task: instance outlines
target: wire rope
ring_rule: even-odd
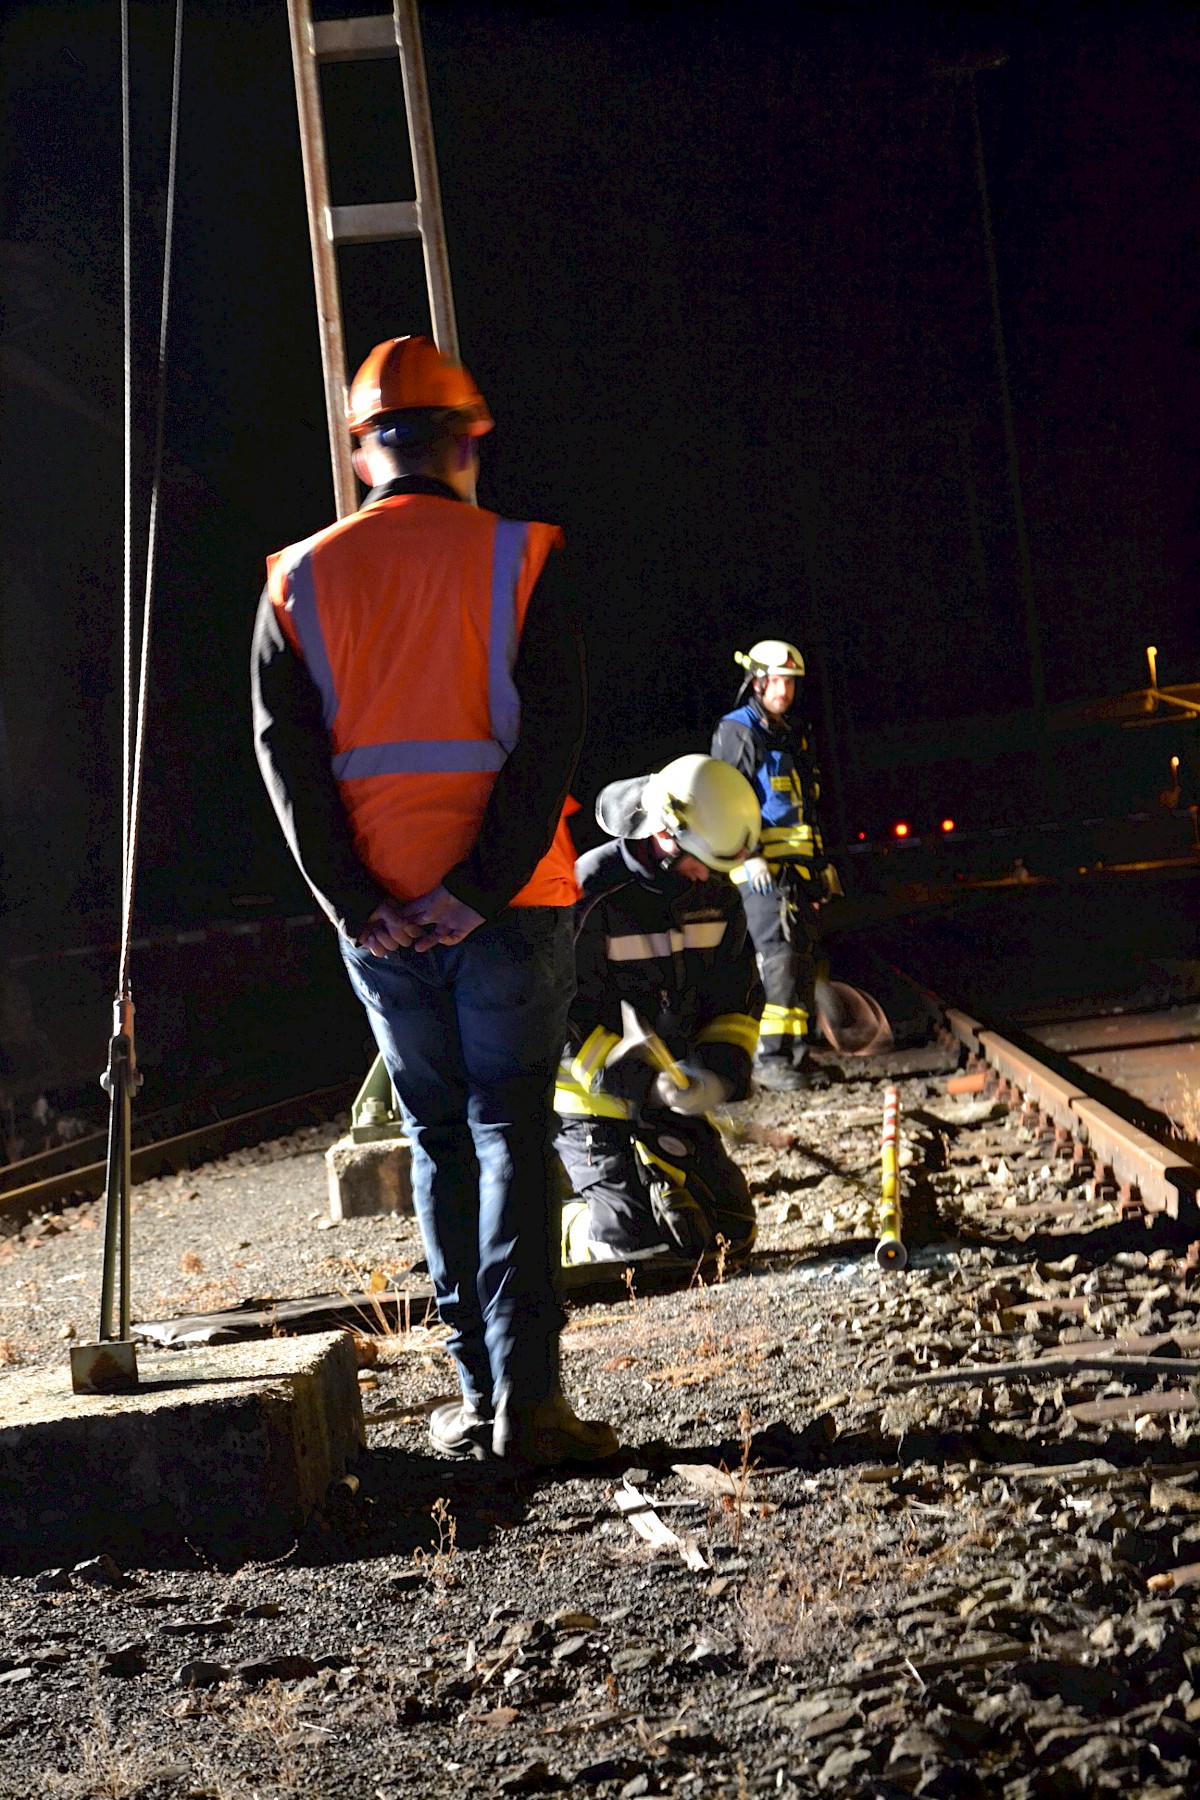
[[[121,0],[120,20],[122,95],[122,269],[123,343],[123,624],[122,803],[122,910],[129,843],[129,803],[131,782],[132,612],[133,531],[132,438],[133,371],[132,366],[132,231],[129,0]]]
[[[123,95],[126,250],[126,335],[125,352],[127,416],[126,573],[124,788],[121,931],[117,996],[128,997],[130,985],[129,969],[137,853],[140,830],[152,607],[156,567],[165,430],[167,353],[177,176],[184,0],[176,0],[165,226],[157,356],[155,419],[136,704],[133,699],[131,424],[132,367],[129,216],[130,206],[129,159],[128,0],[122,0],[124,91]]]
[[[134,1048],[133,1007],[129,968],[145,736],[151,623],[165,429],[167,344],[175,203],[184,0],[176,0],[167,191],[160,300],[155,414],[143,602],[135,698],[133,588],[133,369],[131,107],[129,0],[121,0],[122,228],[124,412],[124,495],[121,928],[117,985],[107,1071],[102,1079],[111,1099],[106,1176],[106,1210],[98,1338],[101,1343],[120,1342],[128,1351],[129,1363],[119,1371],[122,1384],[137,1386],[136,1363],[130,1343],[130,1100],[140,1085]],[[76,1391],[95,1391],[96,1372],[85,1357],[77,1372],[73,1357],[72,1376]]]

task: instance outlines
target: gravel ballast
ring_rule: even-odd
[[[885,1063],[809,1096],[760,1096],[737,1116],[776,1139],[737,1148],[760,1208],[761,1238],[750,1264],[683,1292],[645,1297],[574,1311],[563,1343],[566,1383],[581,1413],[611,1419],[625,1447],[617,1464],[593,1473],[516,1477],[486,1465],[439,1462],[424,1433],[428,1411],[453,1385],[436,1326],[377,1341],[361,1375],[370,1449],[292,1550],[274,1563],[218,1567],[190,1554],[166,1568],[117,1568],[97,1543],[89,1566],[0,1581],[7,1628],[0,1654],[0,1795],[181,1797],[599,1794],[756,1795],[1189,1796],[1200,1786],[1200,1628],[1187,1567],[1200,1562],[1200,1451],[1194,1414],[1165,1396],[1190,1385],[1158,1369],[1073,1366],[1071,1351],[1134,1348],[1147,1363],[1200,1360],[1195,1289],[1183,1242],[1126,1222],[999,1105],[946,1095],[947,1056],[896,1062],[910,1268],[881,1276],[871,1257]],[[324,1151],[334,1125],[134,1190],[135,1314],[206,1311],[250,1298],[353,1290],[402,1276],[421,1256],[410,1219],[360,1219],[326,1230]],[[100,1263],[94,1207],[7,1239],[1,1354],[13,1369],[66,1358],[65,1330],[92,1332]],[[1052,1370],[1002,1379],[993,1365],[1047,1356]],[[1104,1398],[1124,1415],[1092,1423],[1087,1408]],[[963,1374],[944,1386],[909,1385],[935,1370]],[[629,1522],[654,1520],[652,1545]]]

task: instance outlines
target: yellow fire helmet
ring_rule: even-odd
[[[750,680],[771,676],[782,676],[801,680],[805,673],[805,664],[800,650],[784,640],[761,640],[753,645],[749,652],[735,652],[734,661],[745,669]]]

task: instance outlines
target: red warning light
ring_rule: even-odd
[[[860,842],[866,841],[866,833],[863,831],[859,831],[857,835]]]
[[[945,818],[941,822],[941,829],[943,833],[948,834],[952,833],[955,829],[955,823],[953,819]]]
[[[896,823],[893,827],[893,833],[896,838],[901,839],[906,838],[910,832],[910,826],[905,822],[901,821]]]

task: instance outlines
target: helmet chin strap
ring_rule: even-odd
[[[664,832],[653,834],[648,841],[652,858],[659,869],[664,872],[672,872],[680,858],[684,853],[678,841],[672,834]],[[663,848],[659,841],[660,835],[669,837],[672,848],[668,850]]]

